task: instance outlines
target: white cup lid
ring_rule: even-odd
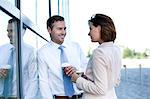
[[[68,63],[63,63],[62,62],[61,67],[66,67],[71,65]]]
[[[11,65],[2,65],[1,64],[0,69],[10,69],[11,67]]]

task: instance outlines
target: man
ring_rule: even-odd
[[[60,46],[62,46],[64,47],[64,51],[67,57],[68,61],[67,63],[70,65],[74,66],[76,69],[76,70],[84,72],[86,68],[87,62],[87,60],[82,51],[80,47],[77,43],[72,42],[66,43],[64,43],[64,41],[66,34],[66,28],[64,18],[58,15],[57,15],[50,17],[47,21],[47,28],[49,35],[50,33],[51,40],[50,42],[40,48],[38,52],[39,79],[40,86],[40,90],[43,98],[46,99],[69,99],[80,99],[81,97],[81,89],[80,92],[74,84],[73,83],[74,93],[73,91],[73,96],[70,97],[66,95],[64,86],[63,77],[63,73],[61,59],[61,53]]]
[[[9,38],[10,39],[10,43],[8,44],[6,44],[0,47],[0,55],[2,55],[0,58],[2,58],[2,62],[0,59],[0,67],[3,67],[7,69],[1,69],[0,70],[1,70],[0,74],[4,75],[3,76],[3,82],[0,78],[1,85],[2,87],[0,95],[2,96],[9,97],[7,98],[13,97],[13,99],[16,99],[18,94],[17,93],[17,81],[16,56],[16,35],[15,31],[16,21],[15,19],[10,19],[8,22],[7,30],[8,34],[7,35]],[[37,69],[36,62],[35,52],[33,48],[33,47],[30,46],[24,43],[22,43],[22,83],[23,95],[23,99],[35,99],[36,94],[38,89]],[[13,61],[11,63],[7,62],[9,61]],[[25,29],[23,29],[23,32],[25,32]],[[8,89],[4,87],[8,86]],[[5,72],[3,71],[5,70]],[[11,67],[8,67],[9,66]],[[11,70],[8,70],[9,69]]]

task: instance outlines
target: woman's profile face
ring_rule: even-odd
[[[89,28],[90,30],[88,35],[91,37],[91,41],[94,42],[100,42],[101,40],[101,26],[99,26],[95,27],[90,21],[89,26]]]

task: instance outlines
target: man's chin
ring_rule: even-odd
[[[61,44],[65,41],[60,41],[60,45]]]
[[[60,39],[60,42],[64,42],[64,39]]]
[[[58,42],[57,43],[61,45],[64,41],[65,40],[62,40]]]
[[[15,43],[14,42],[10,42],[10,44],[14,45]]]

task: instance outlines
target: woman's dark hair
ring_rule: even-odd
[[[57,21],[64,21],[64,18],[63,17],[58,15],[55,15],[51,17],[47,20],[47,29],[49,26],[52,30],[53,26],[53,23]]]
[[[90,20],[87,22],[92,23],[92,25],[96,26],[94,27],[101,26],[101,39],[105,42],[113,41],[113,43],[116,38],[116,32],[113,20],[108,16],[103,14],[97,14],[93,16],[92,16]]]

